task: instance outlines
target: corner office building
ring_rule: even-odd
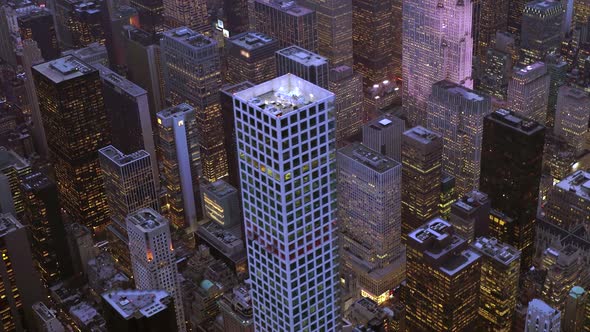
[[[102,230],[108,221],[108,208],[98,158],[98,150],[110,143],[108,122],[103,100],[101,81],[97,70],[73,56],[68,56],[32,67],[39,103],[42,120],[51,157],[55,171],[55,176],[61,201],[65,210],[74,222],[79,222],[92,229],[94,235]]]
[[[340,149],[337,154],[338,174],[338,195],[340,204],[338,210],[341,235],[341,249],[344,275],[352,274],[357,281],[355,282],[361,290],[361,296],[370,298],[379,304],[389,299],[390,292],[402,282],[405,276],[405,251],[401,241],[401,187],[402,167],[400,163],[358,143],[354,143]]]
[[[473,331],[475,322],[478,317],[481,255],[468,247],[467,242],[456,235],[451,224],[441,218],[435,218],[408,234],[407,245],[407,275],[406,316],[408,327],[411,331]]]

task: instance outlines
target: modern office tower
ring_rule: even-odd
[[[90,2],[75,0],[58,0],[55,2],[65,2],[68,9],[66,27],[68,33],[71,38],[71,44],[62,45],[61,49],[75,48],[73,49],[83,48],[93,43],[105,44],[105,33],[102,20],[104,15],[109,15],[105,12],[106,8],[102,6],[102,1]]]
[[[334,226],[336,202],[334,185],[335,178],[334,151],[334,94],[293,75],[286,75],[234,94],[238,151],[240,158],[240,173],[250,275],[254,308],[255,330],[290,331],[316,330],[338,331],[340,322],[339,314],[338,247],[336,230]],[[281,275],[286,282],[275,282],[274,275]],[[277,200],[285,199],[286,203],[277,205]],[[254,146],[258,146],[257,151],[270,151],[260,154],[254,150]],[[258,126],[269,130],[259,131]]]
[[[99,150],[99,156],[100,164],[103,174],[104,185],[110,212],[111,222],[107,227],[110,251],[114,259],[118,261],[126,273],[131,274],[128,241],[125,219],[128,215],[142,208],[150,208],[159,211],[159,200],[156,183],[159,179],[153,176],[152,158],[144,149],[128,154],[123,153],[111,145]]]
[[[52,12],[45,8],[36,8],[22,15],[19,15],[17,19],[21,37],[24,41],[29,39],[36,41],[44,59],[47,60],[52,60],[59,57],[59,48],[56,31],[54,25]]]
[[[163,79],[161,71],[161,64],[159,39],[154,35],[129,25],[124,27],[126,57],[127,69],[127,78],[147,91],[149,99],[149,108],[151,112],[152,125],[155,131],[157,130],[156,123],[156,113],[164,107],[165,103],[165,97]]]
[[[488,194],[494,207],[515,220],[507,243],[522,251],[521,262],[523,269],[528,269],[531,264],[533,249],[534,226],[537,207],[540,180],[542,172],[542,159],[545,137],[545,127],[537,123],[518,116],[516,113],[501,109],[487,116],[484,121],[483,136],[480,190]]]
[[[513,247],[507,244],[499,242],[497,239],[488,237],[479,237],[472,244],[472,249],[482,255],[481,268],[480,288],[479,293],[480,297],[478,313],[485,321],[486,330],[495,331],[511,331],[514,310],[517,304],[520,269],[520,251]]]
[[[178,328],[175,316],[175,305],[172,296],[167,292],[163,290],[115,290],[102,294],[102,300],[104,316],[106,323],[106,328],[110,331],[148,332],[165,331],[177,331]]]
[[[94,242],[92,238],[92,232],[86,226],[76,223],[66,224],[66,232],[68,245],[72,259],[72,263],[75,273],[79,275],[83,274],[88,275],[88,262],[96,257],[97,254],[94,246]]]
[[[108,222],[108,210],[98,158],[98,149],[109,144],[108,121],[104,105],[101,83],[98,71],[75,57],[68,56],[32,67],[33,71],[41,114],[52,161],[55,169],[55,177],[62,207],[73,221],[81,223],[91,229],[96,236]]]
[[[561,315],[560,311],[553,308],[541,300],[539,299],[534,299],[529,302],[526,320],[525,332],[561,332]]]
[[[307,50],[297,46],[290,46],[276,52],[276,62],[277,76],[282,76],[286,74],[293,74],[325,89],[328,88],[329,65],[327,59]]]
[[[125,154],[130,154],[140,150],[145,150],[150,156],[153,172],[153,178],[158,179],[158,170],[155,146],[154,141],[154,135],[148,100],[147,92],[142,88],[107,68],[101,65],[93,66],[99,71],[102,83],[104,100],[105,106],[110,123],[111,133],[111,144],[118,150]],[[158,181],[156,181],[156,188],[160,187]]]
[[[568,72],[568,63],[561,58],[554,56],[550,56],[552,57],[547,57],[545,61],[550,78],[550,82],[548,102],[548,106],[547,127],[553,127],[555,122],[556,112],[556,108],[559,94],[559,90],[562,86],[566,85]]]
[[[12,66],[16,66],[17,64],[16,49],[15,44],[15,40],[13,32],[16,28],[11,22],[16,18],[16,14],[13,9],[8,6],[4,5],[0,7],[0,59]]]
[[[229,31],[230,36],[243,33],[248,31],[249,27],[249,23],[248,0],[223,0],[222,8],[224,16],[224,28]]]
[[[450,216],[451,206],[456,200],[458,196],[456,192],[456,182],[454,177],[443,172],[440,181],[440,193],[438,206],[439,210],[439,215],[443,218],[447,220]]]
[[[163,110],[157,114],[158,118],[159,133],[158,148],[162,159],[161,163],[163,167],[162,174],[162,185],[166,190],[166,201],[168,209],[168,217],[174,228],[196,227],[197,216],[199,212],[197,207],[199,198],[198,191],[199,178],[201,174],[201,160],[197,134],[197,128],[194,108],[187,104],[182,104]]]
[[[201,191],[203,203],[203,214],[224,228],[228,229],[241,224],[239,201],[239,192],[229,184],[221,180],[212,183],[206,184],[201,187]]]
[[[401,156],[402,136],[405,130],[405,121],[393,115],[386,114],[367,123],[363,127],[363,144],[372,149],[396,161],[401,162]]]
[[[406,302],[406,318],[409,330],[464,331],[473,330],[473,325],[477,319],[478,315],[481,261],[481,254],[469,248],[466,241],[455,234],[452,225],[446,221],[439,218],[435,218],[408,234],[407,243],[407,274],[406,281],[407,285]]]
[[[418,126],[404,132],[402,138],[402,191],[402,240],[406,240],[409,233],[419,227],[439,214],[438,204],[441,192],[440,187],[443,143],[442,138],[439,134]]]
[[[249,81],[255,84],[260,84],[276,77],[275,52],[279,50],[279,41],[260,33],[254,32],[246,32],[233,36],[226,40],[225,49],[227,67],[225,81],[230,84],[237,84],[245,81]]]
[[[489,217],[489,238],[495,238],[499,241],[504,243],[508,243],[512,237],[512,232],[516,229],[514,225],[514,219],[508,216],[502,212],[495,209],[491,209]]]
[[[574,3],[574,23],[576,26],[583,26],[587,24],[588,24],[590,17],[590,2],[587,0],[575,0]]]
[[[543,285],[542,298],[547,304],[563,313],[564,311],[569,290],[580,282],[584,271],[582,260],[583,251],[570,244],[562,248],[556,249],[550,247],[545,250],[550,252],[549,259],[544,259],[543,262],[552,261],[548,264],[543,264],[543,268],[547,269],[547,274]]]
[[[223,317],[223,327],[225,332],[254,332],[252,300],[248,289],[244,287],[236,287],[230,292],[225,293],[219,302],[219,308]]]
[[[0,213],[7,213],[16,214],[14,206],[14,202],[12,194],[10,187],[10,181],[8,177],[0,172]]]
[[[357,135],[360,131],[362,126],[365,114],[363,108],[363,95],[357,92],[362,91],[363,85],[362,75],[354,72],[352,68],[344,65],[330,69],[328,90],[335,94],[336,130],[336,143],[337,147],[341,146],[345,144],[345,140]]]
[[[579,286],[574,286],[569,291],[566,301],[563,320],[563,331],[583,331],[586,324],[586,317],[588,301],[588,292],[583,288]]]
[[[178,332],[186,330],[180,283],[173,246],[171,239],[169,222],[157,212],[150,208],[145,208],[129,215],[126,220],[134,279],[137,290],[152,290],[159,289],[167,291],[174,300]]]
[[[353,42],[352,38],[353,34],[352,24],[353,16],[353,11],[352,0],[332,0],[328,1],[316,0],[302,0],[301,4],[316,11],[318,36],[318,53],[328,59],[331,67],[347,66],[352,67],[353,63]]]
[[[233,95],[236,93],[254,86],[251,82],[246,81],[233,85],[223,87],[220,91],[220,101],[223,120],[224,144],[227,152],[228,164],[228,176],[226,179],[228,183],[239,190],[240,188],[239,159],[238,161],[235,124],[234,107]]]
[[[163,0],[130,0],[129,5],[137,10],[138,14],[139,21],[139,25],[141,29],[148,33],[152,35],[164,31],[164,9],[165,11]]]
[[[224,145],[221,109],[219,102],[219,90],[221,86],[220,60],[217,42],[203,35],[186,28],[178,28],[164,32],[161,42],[162,54],[162,64],[167,94],[173,106],[182,103],[187,103],[195,108],[197,130],[196,132],[200,149],[202,170],[202,175],[207,181],[212,182],[227,175],[227,158]]]
[[[451,211],[449,221],[453,226],[457,235],[464,239],[469,243],[483,236],[488,236],[489,232],[489,216],[492,202],[486,194],[475,190],[473,190],[457,200],[451,206]]]
[[[36,152],[43,157],[47,157],[48,153],[48,148],[39,107],[39,103],[32,74],[32,67],[41,63],[44,62],[41,52],[36,41],[27,39],[22,42],[22,52],[20,60],[21,60],[25,76],[25,81],[24,81],[27,98],[30,106],[32,129],[32,134]]]
[[[210,32],[211,30],[208,20],[207,4],[205,0],[196,0],[192,1],[184,0],[163,0],[163,12],[165,24],[164,25],[169,29],[183,26],[187,27],[197,32],[202,33]]]
[[[495,1],[483,0],[474,5],[480,7],[474,11],[474,21],[478,22],[475,24],[473,33],[476,39],[474,42],[474,54],[480,58],[485,56],[487,50],[491,48],[498,32],[506,31],[508,26],[509,4],[510,1],[506,0]]]
[[[401,198],[402,168],[400,163],[358,143],[354,143],[339,149],[337,154],[338,176],[338,211],[341,233],[341,248],[344,274],[353,276],[359,289],[361,296],[370,298],[378,303],[382,303],[388,299],[391,291],[401,283],[405,276],[405,260],[403,244],[401,242]]]
[[[443,172],[453,176],[456,181],[456,191],[459,198],[474,189],[479,188],[481,161],[483,121],[485,116],[491,112],[491,100],[489,96],[481,94],[460,85],[445,80],[435,83],[432,87],[432,93],[429,100],[427,122],[427,128],[442,135],[443,139]]]
[[[294,1],[289,2],[278,0],[253,0],[250,13],[251,27],[255,30],[278,40],[282,48],[294,45],[301,47],[309,51],[314,52],[318,52],[318,38],[317,17],[315,11],[299,5]]]
[[[363,76],[363,80],[365,90],[386,80],[393,81],[394,77],[394,64],[392,38],[395,38],[394,33],[394,29],[393,0],[353,0],[352,3],[352,30],[354,69]]]
[[[522,28],[523,14],[525,6],[529,1],[527,0],[513,0],[509,2],[508,21],[508,32],[515,36],[516,40],[520,40],[521,30]]]
[[[500,100],[506,100],[507,96],[508,87],[513,67],[512,51],[514,48],[514,40],[513,36],[505,32],[497,32],[494,41],[489,43],[491,45],[479,51],[483,52],[481,62],[482,62],[481,75],[479,78],[478,89],[485,93]]]
[[[427,120],[427,108],[428,100],[433,85],[441,80],[445,80],[471,88],[472,84],[471,79],[473,46],[472,33],[472,1],[436,0],[420,0],[416,1],[405,1],[403,5],[403,43],[404,47],[403,62],[403,105],[411,126],[425,125]],[[462,180],[457,178],[459,186]]]
[[[33,260],[26,228],[11,214],[0,214],[0,249],[2,253],[2,260],[0,260],[0,268],[2,272],[0,280],[0,288],[2,292],[0,299],[0,308],[1,328],[5,331],[22,331],[34,328],[34,315],[32,306],[43,298],[40,280],[33,266]]]
[[[585,145],[588,128],[588,124],[590,120],[590,97],[587,92],[576,88],[566,86],[562,86],[559,91],[556,109],[556,115],[555,120],[554,133],[564,138],[577,154],[582,152]]]
[[[108,14],[104,16],[105,34],[105,44],[107,51],[110,67],[111,68],[118,73],[124,75],[126,71],[126,53],[125,48],[126,38],[123,32],[124,32],[125,26],[132,24],[140,27],[138,10],[137,9],[126,4],[122,4],[118,1],[114,2],[109,1],[107,4]]]
[[[65,328],[56,315],[56,311],[50,309],[42,302],[38,302],[33,305],[34,316],[36,323],[36,327],[37,331],[46,332],[65,332]]]
[[[562,28],[565,12],[562,1],[550,0],[536,0],[526,4],[523,11],[522,22],[522,26],[520,38],[521,56],[520,62],[524,65],[529,65],[539,61],[544,61],[546,56],[560,49],[563,36]]]
[[[23,195],[21,185],[20,177],[28,174],[32,172],[30,164],[16,153],[11,150],[7,150],[3,147],[0,147],[0,174],[6,176],[9,184],[15,216],[22,216],[25,208]]]
[[[543,62],[538,62],[525,67],[515,67],[508,88],[508,107],[520,116],[528,118],[541,124],[545,124],[547,116],[547,109],[550,84],[550,78],[547,72],[547,67]]]
[[[25,211],[23,220],[28,224],[31,231],[31,248],[35,263],[45,285],[50,286],[73,275],[73,268],[66,240],[66,233],[60,210],[56,184],[41,172],[33,172],[20,178],[24,199]]]

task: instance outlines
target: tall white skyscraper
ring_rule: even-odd
[[[255,331],[340,331],[337,232],[335,226],[336,199],[335,194],[335,147],[334,94],[296,76],[288,74],[234,94],[237,141],[245,226],[254,311]]]
[[[471,88],[472,84],[471,78],[473,49],[472,27],[473,1],[457,0],[414,0],[403,2],[403,45],[402,76],[404,81],[403,88],[403,105],[411,126],[425,125],[426,121],[427,101],[433,84],[441,80],[447,80]]]
[[[531,119],[543,125],[546,123],[548,102],[550,85],[550,78],[545,64],[541,62],[536,63],[523,67],[515,67],[508,88],[508,108],[521,116]]]
[[[491,100],[489,96],[480,94],[472,90],[448,81],[440,81],[433,85],[428,107],[428,115],[427,122],[428,128],[443,136],[443,158],[442,163],[444,172],[456,178],[456,191],[459,197],[479,187],[482,139],[483,135],[483,121],[485,116],[491,112]]]
[[[173,246],[171,239],[169,222],[157,212],[147,207],[129,215],[126,220],[129,239],[129,247],[136,288],[140,290],[166,290],[174,299],[175,307],[179,331],[186,331],[186,329],[180,283]]]

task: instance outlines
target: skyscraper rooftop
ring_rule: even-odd
[[[553,15],[557,13],[563,9],[560,1],[550,0],[542,0],[540,1],[532,1],[527,3],[524,9],[525,14],[538,16],[542,18],[548,16]]]
[[[45,188],[49,186],[54,183],[46,175],[40,172],[33,172],[22,177],[21,179],[23,188],[28,191],[35,190],[39,190]]]
[[[319,66],[327,63],[328,61],[326,58],[298,46],[291,46],[284,49],[277,51],[277,53],[305,66]]]
[[[0,147],[0,171],[7,167],[11,166],[18,170],[30,166],[25,160],[12,150],[8,150],[4,147]]]
[[[236,93],[235,97],[264,112],[277,118],[285,114],[306,106],[316,101],[321,101],[328,98],[333,97],[332,93],[292,74],[285,75]]]
[[[455,208],[458,208],[462,210],[467,213],[475,209],[483,204],[488,200],[488,196],[484,193],[475,190],[457,200],[454,204]]]
[[[354,143],[346,146],[338,151],[347,157],[359,162],[373,170],[382,173],[393,168],[398,167],[402,164],[377,152],[359,143]]]
[[[513,76],[520,79],[525,80],[529,80],[527,81],[533,80],[547,73],[547,69],[546,65],[542,62],[537,62],[523,67],[515,66],[513,72]]]
[[[67,56],[55,60],[43,63],[33,67],[35,69],[42,74],[53,81],[54,83],[58,83],[84,75],[96,70],[95,69],[74,56]]]
[[[160,215],[155,211],[149,208],[144,208],[128,216],[127,219],[137,226],[138,229],[146,233],[150,232],[158,228],[164,227],[168,227],[168,223],[166,219]]]
[[[566,191],[574,193],[580,198],[586,200],[590,200],[590,173],[582,170],[579,170],[563,179],[563,180],[556,184],[556,187],[560,188]]]
[[[251,51],[273,43],[277,43],[276,39],[259,32],[247,32],[234,36],[229,39],[229,42],[246,50]]]
[[[536,132],[544,129],[544,127],[538,123],[532,120],[525,118],[518,114],[509,110],[503,109],[499,109],[491,114],[488,118],[497,122],[513,128],[527,134],[527,135],[531,135]]]
[[[314,12],[314,11],[308,8],[298,5],[296,1],[272,0],[265,0],[267,1],[260,0],[256,0],[256,2],[264,3],[269,6],[277,9],[293,16],[302,16],[307,15]]]
[[[23,226],[12,214],[6,213],[4,214],[0,214],[0,237],[1,237],[15,230],[22,228]]]
[[[128,164],[136,160],[142,158],[150,156],[146,151],[142,150],[137,151],[133,153],[127,155],[123,153],[111,145],[103,148],[98,151],[110,159],[118,165],[121,166]]]
[[[461,248],[464,244],[465,240],[455,235],[450,223],[440,218],[435,218],[418,228],[408,234],[408,239],[416,242],[421,245],[424,255],[430,256],[435,261],[439,261],[438,269],[450,276],[460,271],[465,267],[468,266],[482,256],[470,249],[466,249],[457,254],[453,252]]]
[[[204,184],[203,183],[204,188],[210,193],[212,193],[218,198],[222,198],[229,195],[236,193],[237,193],[237,189],[232,186],[226,182],[222,180],[219,180],[212,183]]]
[[[157,113],[158,117],[164,119],[174,118],[175,116],[184,114],[185,113],[189,112],[194,111],[193,107],[185,103],[183,103],[163,110]]]
[[[128,94],[135,97],[143,95],[147,93],[144,89],[132,82],[117,74],[110,69],[101,64],[97,64],[93,66],[99,71],[101,79],[106,83],[122,90]]]
[[[520,251],[513,247],[507,244],[499,242],[496,238],[490,238],[480,237],[471,245],[480,251],[479,252],[499,262],[504,265],[508,265],[515,260],[520,259]]]
[[[204,35],[194,31],[186,27],[181,27],[166,31],[162,34],[165,36],[192,48],[196,48],[198,49],[203,48],[207,48],[212,46],[216,46],[217,42],[214,40]]]
[[[127,319],[142,317],[151,317],[166,309],[170,303],[170,296],[166,291],[160,290],[116,290],[102,294],[103,299],[110,305],[120,314],[122,318]]]
[[[441,135],[437,133],[420,126],[419,126],[412,128],[404,132],[404,135],[408,136],[424,144],[427,144],[435,140],[440,139],[441,139]]]
[[[484,101],[485,97],[481,94],[464,86],[448,81],[444,80],[436,83],[434,85],[441,87],[446,90],[452,95],[461,95],[464,99],[474,101]]]

